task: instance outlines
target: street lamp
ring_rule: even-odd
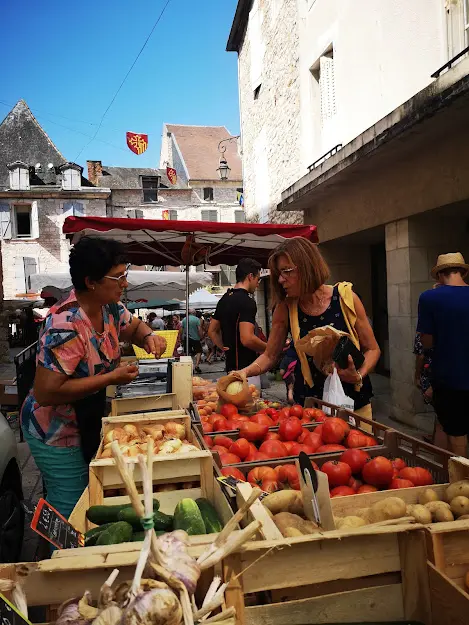
[[[217,170],[221,180],[224,181],[228,180],[229,175],[231,170],[226,159],[224,155],[226,151],[226,145],[223,144],[239,139],[240,135],[236,136],[232,136],[220,141],[218,145],[218,150],[221,154],[219,162],[219,166]]]

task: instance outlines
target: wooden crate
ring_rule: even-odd
[[[127,398],[111,399],[111,416],[119,416],[132,413],[140,413],[156,411],[168,409],[169,410],[175,410],[179,408],[178,399],[176,393],[168,393],[160,395],[155,395]]]
[[[158,456],[154,455],[153,474],[153,484],[161,484],[200,481],[202,475],[207,475],[207,484],[210,484],[213,471],[212,458],[211,453],[202,449],[198,452],[180,453]],[[122,487],[122,482],[118,471],[112,458],[94,460],[90,463],[89,472],[89,496],[91,505],[103,504],[106,490],[118,489]],[[113,427],[119,424],[133,423],[141,425],[159,423],[163,424],[170,420],[185,424],[188,441],[200,448],[198,440],[191,428],[191,420],[188,414],[168,416],[164,413],[152,415],[151,414],[113,417],[103,419],[103,437]],[[137,485],[141,484],[141,477],[137,459],[133,457],[124,459],[133,472],[135,481]],[[98,458],[104,446],[102,440],[97,454]]]

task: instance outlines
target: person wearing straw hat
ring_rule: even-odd
[[[469,266],[460,252],[441,254],[431,272],[432,277],[442,286],[423,292],[419,300],[418,321],[417,330],[421,335],[422,346],[426,349],[433,349],[432,368],[431,372],[433,393],[433,401],[438,420],[448,437],[450,450],[457,455],[467,456],[467,436],[469,432],[469,290],[464,279],[469,271]]]

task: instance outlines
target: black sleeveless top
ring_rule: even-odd
[[[340,304],[340,296],[338,292],[338,286],[334,286],[333,293],[330,304],[326,311],[320,316],[312,316],[305,313],[298,306],[298,318],[300,330],[300,338],[304,337],[311,330],[328,325],[332,326],[338,330],[343,331],[348,333],[348,329]],[[326,376],[315,367],[312,357],[307,357],[311,372],[314,384],[311,389],[305,381],[302,374],[300,361],[298,360],[295,370],[294,397],[295,402],[304,405],[305,397],[315,397],[322,400],[324,384]],[[353,384],[342,382],[343,388],[346,395],[354,400],[355,406],[353,407],[357,410],[368,404],[373,395],[371,382],[368,376],[363,377],[363,386],[357,393]]]

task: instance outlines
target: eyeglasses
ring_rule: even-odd
[[[292,273],[292,272],[296,271],[297,267],[295,266],[294,266],[290,268],[280,269],[278,270],[280,275],[285,278],[289,278]]]
[[[112,280],[118,281],[120,283],[127,279],[129,271],[130,266],[129,262],[126,266],[126,271],[122,274],[121,275],[116,277],[114,276],[105,275],[104,277]]]

